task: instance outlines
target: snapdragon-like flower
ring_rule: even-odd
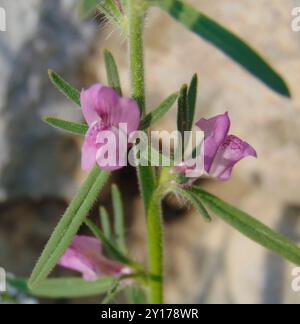
[[[257,154],[254,148],[234,135],[228,135],[230,127],[230,120],[227,112],[222,115],[219,115],[209,119],[200,119],[196,124],[204,133],[204,149],[202,150],[203,154],[202,160],[204,164],[202,174],[216,179],[220,181],[227,181],[231,176],[233,168],[239,161],[248,156],[257,157]],[[190,160],[188,165],[184,162],[173,169],[178,173],[182,175],[193,169],[193,165]],[[197,179],[189,179],[188,183],[190,184]]]
[[[132,269],[116,261],[108,259],[103,253],[101,243],[96,238],[85,236],[76,236],[73,240],[71,244],[59,261],[59,265],[65,268],[69,269],[74,270],[81,273],[84,280],[89,281],[93,281],[102,276],[115,276],[117,277],[123,275],[130,274]]]
[[[121,147],[123,144],[120,137],[124,135],[120,129],[120,125],[126,126],[126,132],[125,136],[129,136],[130,134],[138,129],[140,121],[140,112],[138,106],[134,100],[119,96],[114,89],[104,86],[100,84],[96,84],[81,92],[81,106],[84,117],[89,127],[82,148],[82,156],[81,165],[83,170],[88,171],[97,163],[104,171],[113,171],[121,168],[126,164],[125,160],[127,157],[127,147]],[[110,147],[110,152],[113,151],[113,162],[108,165],[105,156],[105,150],[106,144],[102,136],[107,133],[113,137],[116,143],[115,148]]]

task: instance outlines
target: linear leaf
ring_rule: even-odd
[[[196,107],[197,96],[198,78],[197,74],[195,74],[192,79],[189,87],[187,97],[188,95],[188,121],[187,130],[190,131],[192,130],[193,126],[194,118]]]
[[[178,100],[178,104],[177,123],[177,128],[180,133],[181,133],[182,137],[183,139],[184,137],[184,132],[188,130],[188,116],[189,118],[188,111],[188,96],[187,98],[188,91],[188,87],[187,85],[183,85],[180,91],[179,97]]]
[[[124,216],[123,211],[123,206],[121,197],[121,193],[116,185],[112,185],[112,199],[114,214],[114,232],[115,236],[116,244],[120,251],[124,252],[125,254],[127,250],[126,246],[125,233]]]
[[[126,294],[127,298],[129,304],[135,304],[133,305],[140,304],[146,304],[147,302],[147,298],[145,292],[141,286],[136,285],[132,285],[125,288],[127,288]]]
[[[67,82],[62,78],[55,72],[54,71],[49,69],[48,72],[49,77],[54,86],[63,94],[69,99],[74,102],[74,103],[80,107],[80,92],[74,88]]]
[[[211,222],[211,218],[208,212],[205,207],[202,203],[197,195],[193,192],[189,190],[182,189],[178,187],[174,188],[174,190],[179,194],[191,202],[206,222]]]
[[[86,218],[85,223],[90,230],[96,238],[97,237],[102,242],[104,247],[114,259],[122,263],[138,269],[141,267],[138,265],[133,261],[132,261],[114,246],[114,244],[106,238],[106,237],[102,232],[93,222]]]
[[[202,199],[202,200],[213,212],[227,223],[252,240],[258,243],[264,247],[276,253],[286,259],[297,265],[300,265],[300,249],[292,242],[282,235],[272,230],[246,213],[239,210],[223,201],[215,196],[204,191],[194,186],[191,190]]]
[[[30,291],[30,294],[36,297],[43,298],[74,298],[95,296],[106,293],[111,287],[113,283],[116,279],[115,277],[102,277],[92,282],[89,282],[79,278],[66,278],[48,279],[43,282],[40,286]]]
[[[25,294],[25,295],[29,295],[30,293],[30,291],[27,285],[27,283],[26,279],[18,277],[16,277],[12,275],[8,274],[7,278],[7,282],[9,285],[10,286],[15,289],[19,292]]]
[[[68,121],[61,119],[49,116],[43,116],[42,118],[44,122],[45,122],[53,127],[66,131],[73,134],[80,135],[84,136],[86,133],[88,129],[88,125],[85,124]]]
[[[285,96],[290,97],[290,92],[285,82],[282,78],[270,65],[270,64],[246,43],[238,37],[207,16],[199,12],[191,6],[179,0],[157,0],[152,2],[168,13],[187,28],[214,45],[243,67],[249,72],[278,93]]]
[[[108,240],[112,240],[111,226],[110,223],[109,219],[109,215],[106,209],[107,208],[101,207],[99,212],[100,216],[100,221],[102,228],[104,234]]]
[[[160,119],[168,112],[175,102],[178,97],[178,93],[173,93],[175,94],[172,94],[167,98],[156,108],[153,111],[146,115],[146,116],[141,122],[140,129],[146,130],[146,129],[150,127]]]
[[[99,193],[109,178],[110,173],[101,171],[98,166],[95,166],[71,203],[52,234],[46,246],[33,271],[28,283],[30,288],[32,289],[36,288],[42,281],[46,279],[57,263],[59,259],[70,244],[83,222],[97,198]]]
[[[119,294],[124,290],[126,289],[126,286],[124,285],[120,285],[120,282],[116,282],[118,283],[114,284],[108,292],[104,299],[102,300],[101,304],[104,305],[110,304],[114,302]]]
[[[104,52],[104,57],[106,69],[107,79],[108,85],[113,88],[118,92],[119,96],[122,96],[122,92],[119,75],[117,66],[113,56],[109,50],[105,49]]]

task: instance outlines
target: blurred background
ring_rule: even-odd
[[[54,130],[41,121],[41,115],[53,115],[75,120],[81,120],[80,112],[53,88],[48,79],[47,69],[52,68],[79,89],[95,82],[105,82],[102,49],[107,48],[113,52],[119,65],[123,87],[128,94],[126,45],[124,36],[103,23],[99,15],[83,21],[77,13],[78,0],[0,0],[0,5],[7,11],[7,31],[0,34],[0,266],[18,276],[28,277],[42,248],[70,200],[86,176],[79,168],[81,139]],[[197,116],[207,117],[229,111],[232,121],[232,132],[244,138],[256,148],[259,156],[258,160],[248,159],[238,165],[231,180],[227,183],[201,182],[206,189],[249,213],[300,244],[300,54],[300,34],[291,30],[292,9],[300,4],[300,0],[262,0],[254,2],[250,0],[197,1],[189,0],[193,5],[238,34],[259,50],[286,79],[292,92],[292,101],[275,94],[218,51],[157,10],[152,10],[147,19],[146,38],[147,92],[149,110],[187,81],[197,72],[200,80]],[[292,291],[291,286],[293,266],[248,240],[216,218],[212,224],[205,224],[193,209],[184,207],[173,196],[164,201],[165,219],[166,303],[300,303],[300,294]],[[126,205],[126,228],[132,256],[145,262],[145,238],[143,209],[138,194],[134,169],[128,168],[114,174],[112,181],[120,185]],[[155,128],[173,130],[176,124],[175,113],[169,113]],[[98,201],[110,208],[109,187]],[[92,214],[98,214],[96,206]]]

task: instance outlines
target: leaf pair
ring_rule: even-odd
[[[178,93],[174,93],[164,100],[160,105],[147,115],[143,119],[140,124],[140,129],[145,130],[150,127],[160,119],[168,112],[175,102],[178,96]],[[68,121],[58,118],[50,116],[44,116],[43,119],[45,122],[54,127],[68,132],[74,134],[84,136],[88,129],[88,126],[85,124],[74,122]],[[79,91],[75,89],[67,82],[55,72],[49,69],[49,77],[54,86],[69,99],[77,105],[80,106],[80,95]],[[107,49],[104,52],[104,58],[106,67],[107,75],[107,79],[109,86],[115,89],[120,96],[122,95],[122,90],[118,71],[116,63],[111,53]]]
[[[180,91],[178,102],[177,128],[180,133],[184,138],[184,132],[188,132],[192,130],[195,112],[196,107],[197,95],[198,78],[196,74],[192,78],[189,88],[187,85],[183,85]]]
[[[191,202],[192,204],[203,218],[205,221],[206,222],[211,222],[211,218],[207,210],[201,201],[201,200],[198,195],[197,195],[192,191],[188,189],[184,189],[179,187],[180,186],[177,186],[173,188],[173,190],[184,198]]]

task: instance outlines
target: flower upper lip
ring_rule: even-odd
[[[254,148],[246,142],[234,135],[228,135],[230,128],[230,121],[228,111],[223,114],[207,119],[201,118],[196,124],[204,133],[204,147],[203,151],[204,169],[203,174],[208,174],[208,176],[215,178],[221,181],[225,181],[230,178],[233,168],[240,160],[246,157],[251,156],[256,158],[257,154]],[[183,163],[181,165],[176,167],[175,171],[181,173],[185,173],[190,170],[187,164]],[[192,179],[191,183],[196,179]]]
[[[116,163],[116,165],[110,166],[103,166],[102,162],[103,156],[100,152],[103,145],[98,141],[99,135],[104,131],[110,131],[115,138],[119,146],[118,130],[120,124],[126,124],[128,134],[138,130],[140,122],[140,111],[138,106],[135,101],[129,98],[120,97],[114,89],[105,86],[101,84],[96,84],[81,92],[81,105],[83,114],[86,121],[89,126],[82,148],[82,156],[81,165],[83,170],[87,171],[91,169],[96,162],[98,163],[101,168],[107,171],[111,171],[119,169],[123,167],[123,165]],[[116,152],[113,152],[116,158],[118,155],[118,147],[116,147]]]

